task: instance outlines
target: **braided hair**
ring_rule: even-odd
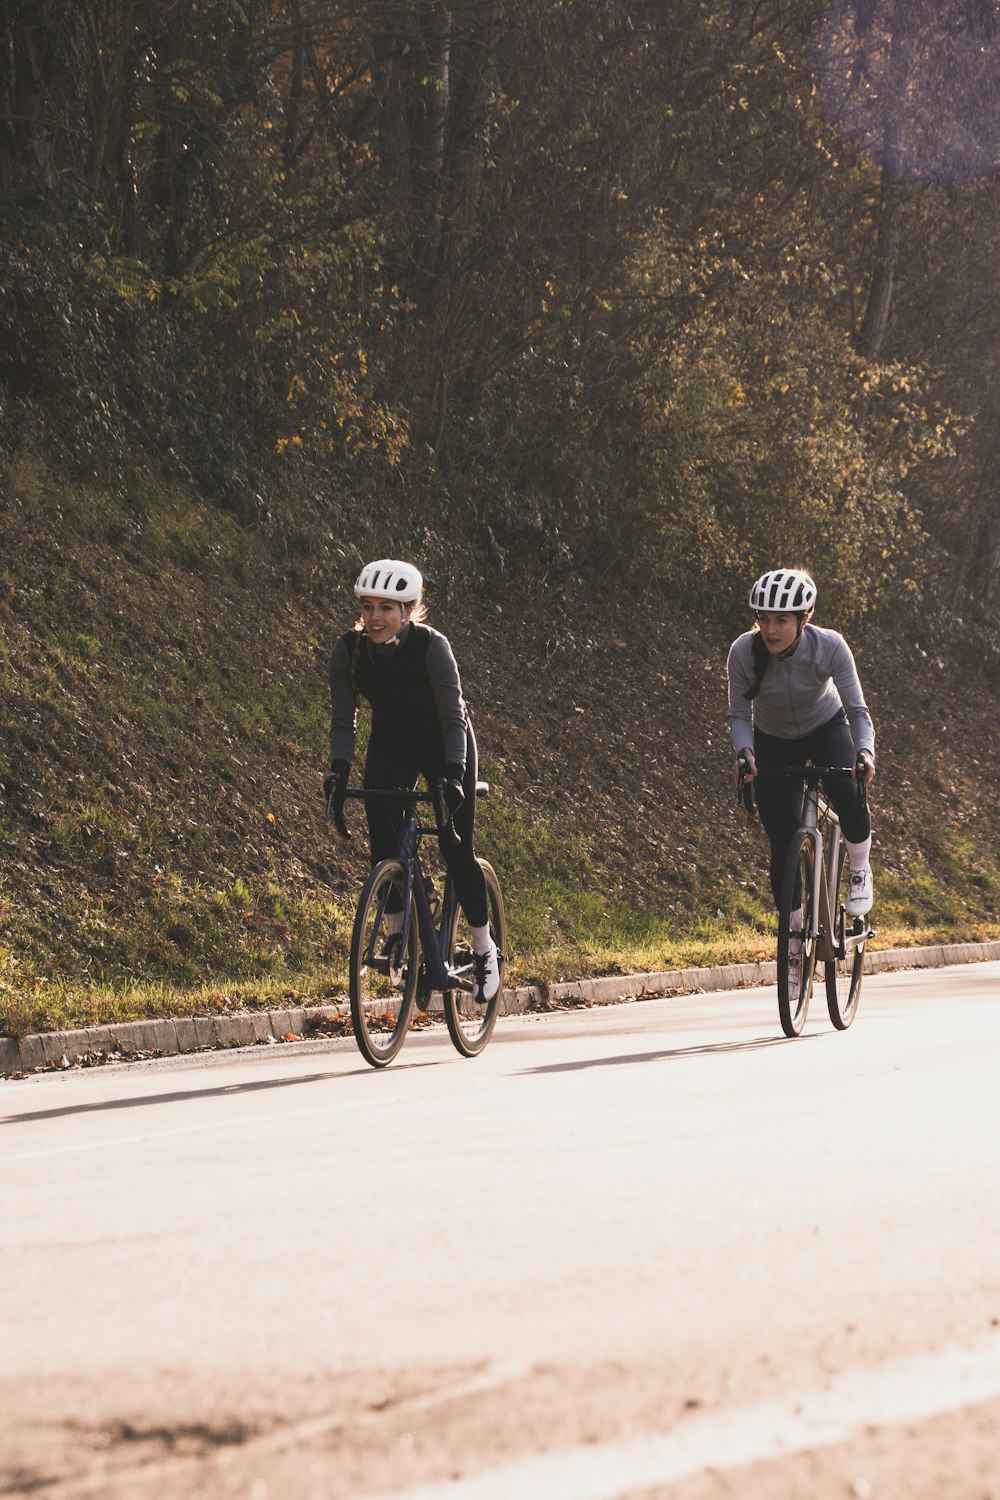
[[[770,653],[755,621],[752,631],[751,652],[754,675],[752,682],[745,695],[748,700],[753,700],[759,692],[770,658]]]
[[[359,661],[359,654],[366,639],[364,629],[357,628],[351,658],[351,684],[355,702],[355,710],[360,704],[360,693],[358,685]]]

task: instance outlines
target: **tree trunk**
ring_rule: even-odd
[[[880,358],[891,308],[894,278],[898,249],[899,188],[893,168],[887,160],[882,169],[877,235],[866,309],[857,338],[857,348],[864,357],[876,361]]]
[[[886,112],[882,122],[882,166],[876,242],[867,305],[857,339],[857,347],[864,356],[875,361],[880,358],[891,308],[899,235],[898,227],[901,192],[900,183],[904,141],[903,109],[912,63],[911,43],[905,32],[906,19],[904,6],[897,1],[889,21],[888,85],[883,107]]]

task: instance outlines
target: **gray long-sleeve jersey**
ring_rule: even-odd
[[[445,762],[465,769],[467,749],[467,714],[457,664],[447,637],[430,627],[423,625],[430,637],[424,663],[443,737]],[[330,660],[331,715],[330,742],[331,761],[339,759],[351,762],[355,748],[357,712],[352,677],[350,648],[342,636],[333,648]],[[391,644],[371,646],[375,657],[391,655],[399,647]],[[398,639],[401,646],[412,626],[408,621],[401,629]]]
[[[751,647],[753,632],[748,631],[734,641],[728,656],[729,706],[728,717],[733,744],[737,751],[753,745],[753,726],[772,736],[787,739],[802,739],[830,720],[842,705],[847,715],[856,751],[864,748],[874,753],[874,726],[864,698],[852,652],[840,633],[807,624],[792,654],[770,657],[759,692],[752,701],[746,695],[754,676]]]

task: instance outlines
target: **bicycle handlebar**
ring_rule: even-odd
[[[401,802],[411,811],[419,803],[433,803],[437,820],[435,831],[455,846],[461,844],[461,839],[454,827],[453,814],[445,803],[440,783],[433,790],[423,791],[410,788],[361,788],[347,789],[344,794],[345,800],[349,798],[362,801],[388,799]],[[350,841],[351,835],[343,815],[342,806],[332,810],[333,819],[338,832],[345,839]],[[490,784],[482,781],[477,781],[475,789],[476,798],[488,796],[490,792]],[[328,805],[328,816],[332,811]]]
[[[754,815],[754,803],[752,781],[747,778],[746,773],[750,763],[742,753],[737,759],[739,770],[737,784],[737,801],[742,802],[748,817],[752,819]]]
[[[785,779],[801,780],[813,785],[821,778],[829,776],[850,776],[856,780],[858,798],[862,808],[867,806],[867,788],[864,775],[867,763],[860,751],[853,766],[816,765],[810,762],[801,765],[757,767],[756,776],[779,776]],[[753,817],[754,805],[751,779],[747,779],[745,773],[749,763],[745,756],[741,755],[736,758],[739,769],[737,799],[743,802],[749,817]]]
[[[403,788],[394,789],[386,788],[352,788],[345,791],[345,798],[361,800],[388,798],[403,802],[408,805],[420,802],[434,802],[437,792]],[[488,796],[490,792],[490,784],[482,781],[476,781],[476,797]]]
[[[758,767],[758,776],[778,776],[809,781],[823,776],[836,775],[852,776],[856,768],[848,766],[836,766],[807,763],[800,765]]]
[[[332,801],[327,803],[327,816],[332,817],[339,834],[345,841],[350,841],[352,836],[346,824],[343,812],[343,808],[340,806],[333,807]]]

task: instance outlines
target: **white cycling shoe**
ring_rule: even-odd
[[[493,1000],[500,987],[499,955],[496,945],[491,938],[489,950],[484,954],[473,953],[475,987],[472,999],[479,1004],[487,1004]]]
[[[848,897],[846,905],[846,914],[852,917],[864,915],[870,912],[873,904],[873,880],[870,866],[850,871]]]

